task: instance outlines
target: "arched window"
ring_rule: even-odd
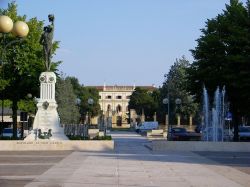
[[[107,107],[107,111],[111,111],[111,106],[110,103]]]
[[[121,112],[122,110],[121,104],[120,106],[119,104],[116,108],[117,113]]]

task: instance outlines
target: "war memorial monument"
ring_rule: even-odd
[[[50,15],[48,16],[50,23],[52,24],[44,27],[44,31],[41,37],[40,43],[43,45],[44,59],[44,64],[47,72],[42,72],[39,78],[40,84],[40,98],[38,101],[37,106],[38,110],[36,114],[33,126],[33,132],[24,140],[52,139],[50,140],[65,140],[69,139],[64,135],[63,129],[60,124],[59,116],[57,110],[57,104],[55,98],[55,91],[56,77],[55,73],[51,71],[51,58],[53,41],[54,27],[54,15]]]

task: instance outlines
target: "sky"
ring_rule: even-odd
[[[59,68],[66,76],[73,76],[79,79],[79,82],[87,86],[94,85],[114,85],[150,85],[161,86],[164,79],[164,74],[168,73],[169,69],[176,59],[180,58],[184,55],[191,63],[193,59],[189,50],[195,48],[197,44],[196,41],[201,35],[200,29],[204,28],[206,20],[216,17],[231,0],[132,0],[29,0],[16,0],[18,7],[18,13],[27,15],[28,19],[36,17],[40,20],[44,20],[45,25],[49,24],[47,17],[51,13],[55,15],[55,27],[54,40],[60,41],[60,48],[52,59],[64,61]],[[6,8],[9,0],[0,0],[0,4],[1,8]]]

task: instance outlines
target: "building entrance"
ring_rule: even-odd
[[[122,117],[121,116],[117,116],[117,126],[122,126]]]

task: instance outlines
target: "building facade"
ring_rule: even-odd
[[[128,104],[129,106],[130,97],[135,89],[136,88],[135,84],[134,86],[118,86],[116,85],[112,86],[108,86],[105,85],[101,86],[96,86],[99,92],[99,103],[104,115],[109,118],[113,128],[118,127],[126,128],[131,126],[130,125],[128,119],[129,121],[129,111]],[[156,88],[153,86],[138,86],[149,90],[153,90]]]

